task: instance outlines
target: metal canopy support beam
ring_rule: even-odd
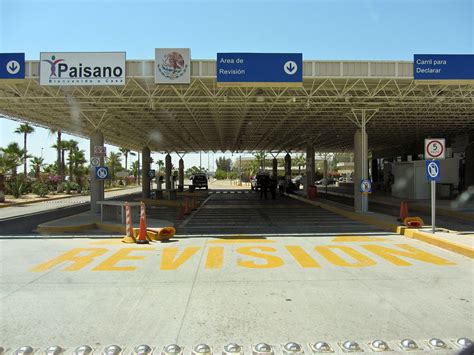
[[[305,194],[308,195],[308,191],[310,186],[314,186],[315,180],[315,151],[313,143],[309,143],[307,146],[306,151],[306,171],[305,184],[304,188],[305,190]]]
[[[374,116],[379,111],[376,109],[352,109],[352,116],[348,115],[349,119],[356,124],[359,129],[354,133],[354,205],[355,211],[362,213],[368,213],[368,195],[360,193],[360,184],[361,180],[368,179],[368,141],[366,129],[366,125]]]
[[[150,182],[151,180],[149,176],[150,167],[151,159],[150,152],[150,148],[148,147],[143,147],[142,152],[142,197],[145,198],[149,198],[150,196]]]
[[[284,158],[285,164],[285,180],[288,182],[291,178],[291,157],[288,151]]]
[[[165,187],[168,191],[171,190],[171,181],[172,175],[171,177],[172,170],[172,166],[171,157],[169,153],[168,153],[165,158]]]
[[[103,181],[96,178],[95,172],[95,168],[91,166],[90,173],[90,191],[91,195],[90,200],[90,211],[93,213],[100,213],[100,205],[97,204],[98,201],[104,200],[104,185]],[[94,151],[94,146],[104,146],[104,137],[101,131],[96,130],[91,133],[90,138],[90,147],[91,157],[93,157]],[[100,166],[104,166],[104,158],[100,156]]]
[[[184,161],[181,157],[179,160],[178,171],[178,191],[183,191],[184,189]]]

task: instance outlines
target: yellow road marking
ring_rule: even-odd
[[[202,247],[186,247],[178,257],[179,248],[175,247],[169,247],[163,249],[162,258],[160,268],[162,270],[175,270],[183,264]]]
[[[314,248],[318,252],[331,263],[338,266],[349,267],[364,267],[376,265],[377,263],[373,260],[356,250],[350,247],[346,246],[340,246],[335,245],[331,246],[318,246]],[[330,249],[336,249],[341,251],[353,258],[357,262],[349,262],[338,255]]]
[[[277,252],[277,249],[271,247],[263,246],[249,246],[236,249],[236,252],[248,256],[264,259],[267,262],[264,264],[258,264],[251,260],[243,260],[239,258],[237,262],[238,265],[247,268],[255,268],[260,269],[271,268],[275,268],[284,265],[284,261],[280,257],[273,255],[266,254],[254,251],[254,249],[262,251],[271,252]]]
[[[406,244],[394,244],[398,247],[405,250],[400,250],[389,248],[383,246],[371,244],[372,245],[362,245],[362,247],[371,252],[398,266],[411,266],[412,264],[396,256],[414,259],[420,261],[437,265],[456,265],[456,264],[447,260],[416,248]]]
[[[75,248],[51,260],[37,266],[31,271],[38,272],[46,271],[49,269],[66,262],[72,262],[73,264],[63,269],[63,271],[76,271],[81,269],[85,266],[92,262],[95,258],[104,254],[110,250],[103,248]],[[78,255],[82,253],[88,253],[85,255]]]
[[[207,269],[220,269],[223,267],[224,253],[224,247],[216,246],[210,246],[212,247],[208,247],[208,249],[205,267]]]
[[[123,260],[141,260],[146,257],[143,255],[136,256],[129,255],[130,252],[135,251],[153,251],[156,249],[150,248],[123,248],[114,253],[114,254],[95,267],[92,271],[134,271],[137,267],[132,265],[124,266],[116,266],[117,263]]]
[[[289,246],[285,246],[288,251],[303,268],[317,268],[321,266],[301,247],[299,246],[291,246],[287,245]]]

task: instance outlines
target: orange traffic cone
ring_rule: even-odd
[[[399,221],[403,222],[408,216],[408,207],[406,202],[405,201],[401,201],[400,204],[400,212],[398,221]]]
[[[149,242],[147,238],[146,221],[146,216],[145,205],[142,201],[140,207],[140,224],[139,235],[136,242],[138,244],[149,244]]]

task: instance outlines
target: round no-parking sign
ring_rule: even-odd
[[[433,139],[429,138],[431,139],[425,139],[425,159],[444,159],[445,157],[445,139]]]
[[[90,161],[91,166],[96,167],[98,167],[100,164],[100,158],[98,157],[92,157]]]

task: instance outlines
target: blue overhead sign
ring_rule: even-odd
[[[0,79],[24,79],[25,75],[25,57],[24,53],[0,53]]]
[[[474,55],[467,54],[463,55],[425,54],[414,54],[414,80],[474,80]]]
[[[273,84],[281,85],[298,86],[302,85],[303,62],[301,53],[217,53],[217,83],[229,86],[270,86]]]
[[[426,174],[428,181],[439,181],[440,179],[440,161],[438,160],[427,160],[426,163]]]

